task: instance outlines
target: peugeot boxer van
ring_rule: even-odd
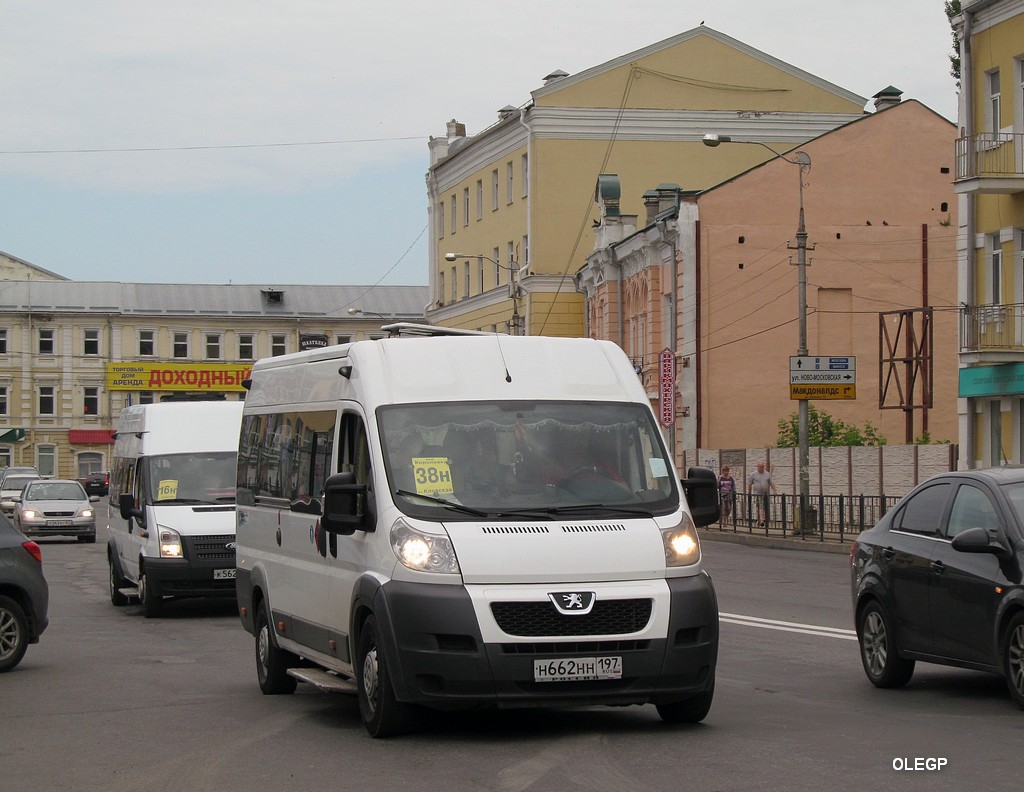
[[[712,705],[718,642],[718,609],[712,582],[703,569],[696,527],[718,519],[717,489],[712,471],[694,468],[684,483],[678,478],[646,395],[628,358],[615,344],[596,340],[462,334],[363,341],[260,360],[254,365],[242,421],[237,476],[237,595],[242,625],[253,635],[257,678],[265,694],[292,693],[298,681],[357,694],[362,721],[376,738],[408,730],[422,709],[654,704],[663,720],[700,722]]]
[[[235,468],[242,408],[241,401],[201,401],[193,402],[169,402],[132,406],[122,410],[116,430],[113,468],[110,475],[110,500],[108,554],[110,599],[115,606],[123,606],[133,599],[140,600],[146,617],[160,616],[165,597],[234,597]]]

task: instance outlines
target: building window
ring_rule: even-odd
[[[998,232],[989,236],[990,252],[990,284],[991,288],[990,299],[990,303],[994,305],[1002,304],[1002,257],[1001,238]]]
[[[0,328],[0,354],[6,354],[8,350],[7,347],[7,328]]]
[[[57,451],[55,446],[51,445],[37,445],[37,449],[36,453],[37,461],[36,465],[40,475],[43,477],[54,477],[56,474],[56,461]]]
[[[443,239],[445,235],[445,205],[443,201],[438,201],[438,234],[439,238]]]
[[[451,270],[451,302],[454,303],[457,299],[457,272],[454,266]]]
[[[173,358],[189,358],[188,345],[188,333],[182,332],[175,332],[173,335]]]
[[[43,355],[53,355],[55,348],[55,331],[51,328],[40,328],[38,332],[38,354]]]
[[[99,329],[84,329],[83,344],[83,354],[87,356],[98,356],[100,353],[100,334]]]
[[[99,472],[104,470],[102,453],[94,452],[81,452],[77,458],[77,468],[79,477],[82,478],[93,472]]]
[[[8,416],[8,388],[5,386],[0,386],[0,415],[4,416]]]
[[[464,264],[464,297],[469,297],[471,290],[471,277],[470,262],[466,261]]]
[[[482,180],[477,180],[476,185],[476,219],[481,221],[483,216],[484,200],[483,184]]]
[[[8,446],[0,447],[0,467],[4,468],[12,465],[12,449]]]
[[[506,195],[508,204],[512,204],[514,199],[514,173],[513,164],[511,161],[506,164]]]
[[[527,197],[529,193],[529,180],[528,157],[525,153],[521,157],[521,178],[522,184],[521,189],[523,198]]]
[[[221,338],[219,334],[209,333],[205,337],[205,351],[207,360],[219,360],[221,357]]]
[[[515,251],[514,242],[510,241],[507,244],[507,266],[511,269],[512,263],[515,259]]]
[[[95,416],[99,414],[99,388],[94,386],[87,386],[83,388],[83,414],[88,415]]]
[[[287,350],[287,339],[286,335],[280,334],[271,335],[271,356],[280,356],[286,354]]]
[[[482,257],[477,259],[478,271],[478,289],[481,294],[483,293],[485,289],[484,283],[485,269],[484,260]]]
[[[141,357],[151,357],[155,355],[155,332],[152,330],[138,330],[138,355]]]
[[[457,202],[456,195],[452,194],[450,201],[450,213],[451,233],[455,235],[457,228]]]
[[[56,414],[55,409],[55,386],[40,386],[39,390],[38,413],[40,415],[52,416]]]
[[[439,275],[438,289],[439,301],[439,305],[444,305],[445,289],[445,272],[440,270]]]
[[[529,256],[528,235],[524,235],[522,238],[522,248],[521,246],[522,257],[519,263],[521,268],[526,268],[529,264]]]
[[[148,391],[146,392],[140,392],[139,397],[139,404],[151,404],[155,403],[155,396],[153,392]]]
[[[1001,117],[1000,84],[1000,74],[998,69],[987,73],[986,77],[988,85],[988,92],[987,119],[989,123],[988,128],[991,133],[998,133],[1000,129]]]
[[[338,345],[346,344],[350,343],[352,339],[352,335],[337,335],[335,342]]]
[[[494,262],[495,282],[496,287],[501,285],[501,266],[499,262],[500,260],[500,250],[498,247],[494,247],[492,253],[492,258]]]
[[[467,186],[463,191],[463,225],[468,226],[470,222],[470,200],[469,189]]]
[[[241,360],[252,360],[254,357],[254,338],[253,334],[240,334],[238,337],[238,358]]]
[[[492,208],[493,212],[498,209],[499,203],[499,182],[498,169],[493,169],[491,176]]]

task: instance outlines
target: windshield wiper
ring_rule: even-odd
[[[489,513],[472,508],[440,498],[402,489],[399,489],[394,491],[396,494],[408,497],[414,497],[434,503],[455,511],[479,517],[489,517]]]
[[[551,516],[577,513],[608,512],[641,516],[654,517],[653,513],[646,509],[638,507],[621,506],[602,504],[578,504],[548,507],[532,507],[517,509],[501,510],[493,516]]]

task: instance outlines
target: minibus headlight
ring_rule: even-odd
[[[697,563],[701,556],[699,542],[696,529],[690,515],[684,512],[681,521],[674,527],[661,530],[665,553],[666,566],[671,567],[687,566]]]
[[[403,520],[399,519],[391,528],[391,544],[394,552],[398,559],[405,567],[417,571],[459,574],[460,570],[452,543],[447,537],[424,533],[413,528]]]
[[[167,558],[181,558],[183,557],[181,540],[179,534],[171,528],[158,527],[159,547],[160,557]]]

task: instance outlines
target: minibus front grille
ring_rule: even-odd
[[[491,604],[491,611],[498,625],[506,634],[525,637],[542,637],[625,634],[642,631],[649,623],[653,609],[653,599],[627,599],[623,600],[597,600],[589,614],[567,615],[559,612],[550,601],[536,602],[495,602]]]
[[[211,536],[203,536],[183,537],[183,540],[189,543],[193,552],[193,557],[197,560],[233,560],[235,556],[234,544],[235,536],[213,535]]]

